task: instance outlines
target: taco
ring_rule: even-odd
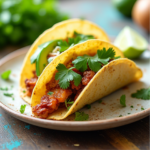
[[[76,45],[60,55],[47,66],[39,78],[35,87],[33,91],[31,104],[32,108],[32,113],[37,117],[47,119],[61,120],[64,119],[71,114],[77,111],[86,105],[90,104],[99,99],[128,84],[132,82],[136,81],[142,77],[142,71],[138,68],[134,62],[124,57],[122,52],[118,48],[111,44],[107,42],[94,39],[96,40],[89,40],[83,43]]]
[[[64,21],[55,25],[51,28],[47,30],[41,35],[38,38],[33,44],[30,49],[25,58],[24,61],[20,77],[20,95],[24,100],[30,104],[31,104],[31,98],[32,92],[40,75],[46,66],[54,59],[63,52],[69,48],[79,43],[81,43],[87,40],[92,39],[99,39],[107,41],[109,41],[109,40],[106,34],[101,28],[94,24],[90,22],[85,20],[76,19],[72,19],[70,20]]]

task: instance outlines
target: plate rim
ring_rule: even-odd
[[[1,108],[7,112],[11,115],[16,116],[18,118],[26,119],[26,120],[34,122],[32,121],[35,121],[37,123],[49,124],[57,126],[70,126],[70,125],[75,127],[80,126],[84,127],[84,126],[88,127],[89,126],[93,126],[109,124],[116,122],[116,123],[128,121],[139,117],[139,118],[141,117],[145,118],[143,117],[149,116],[150,110],[150,108],[147,109],[140,112],[135,113],[127,116],[113,118],[111,119],[96,120],[88,121],[63,121],[53,120],[41,119],[30,116],[28,116],[24,114],[18,113],[20,112],[15,111],[8,107],[0,101],[0,108]],[[25,52],[29,51],[28,50],[30,46],[27,46],[10,53],[2,58],[0,61],[1,66],[15,58],[27,53]],[[139,120],[141,119],[136,119]],[[134,120],[133,122],[135,122]]]

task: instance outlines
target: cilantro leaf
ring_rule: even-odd
[[[100,63],[97,55],[93,56],[90,60],[89,58],[88,63],[90,69],[95,72],[99,71],[101,68],[101,63]]]
[[[120,56],[116,56],[118,57],[114,57],[114,59],[118,59],[122,57]]]
[[[4,95],[8,97],[12,97],[13,95],[13,93],[3,93]]]
[[[70,101],[71,99],[67,100],[65,100],[65,105],[67,109],[68,111],[73,103],[74,103],[74,101]],[[68,106],[69,104],[70,106]]]
[[[92,71],[97,72],[101,67],[101,63],[99,63],[99,60],[97,55],[96,55],[92,57],[92,56],[85,55],[83,56],[76,57],[78,58],[76,59],[72,62],[77,70],[81,70],[79,71],[84,72],[86,69],[87,71],[88,65],[89,67]]]
[[[21,105],[20,109],[20,113],[23,114],[25,110],[26,106],[27,105]]]
[[[101,49],[103,50],[98,50],[97,54],[98,54],[99,61],[103,64],[107,64],[110,59],[110,58],[114,58],[115,54],[115,50],[114,52],[113,48],[109,48],[107,51],[106,48]]]
[[[4,91],[8,91],[8,88],[6,86],[5,88],[1,87],[0,86],[0,90]]]
[[[70,45],[74,44],[74,38],[68,38],[68,44]]]
[[[146,89],[142,88],[144,89],[138,90],[136,91],[138,92],[131,94],[131,97],[139,99],[148,100],[150,100],[150,88]]]
[[[83,113],[85,112],[75,112],[75,121],[84,121],[88,120],[89,116],[90,115]]]
[[[81,70],[79,71],[83,72],[86,70],[87,70],[87,60],[86,56],[88,55],[83,55],[85,56],[78,56],[77,59],[76,59],[72,62],[77,70]]]
[[[88,109],[92,108],[91,107],[91,105],[87,104],[85,107]]]
[[[145,110],[142,106],[141,109],[141,110]]]
[[[26,91],[24,90],[21,92],[26,93]]]
[[[134,108],[133,104],[132,106],[129,107]]]
[[[74,36],[79,39],[80,39],[80,43],[82,40],[82,42],[90,39],[94,39],[96,38],[92,35],[88,35],[80,34],[75,31],[74,32]]]
[[[58,44],[59,47],[60,45],[60,50],[58,51],[63,52],[69,48],[75,45],[76,44],[83,42],[90,39],[95,39],[94,36],[90,35],[86,35],[80,34],[76,32],[74,32],[74,37],[72,38],[68,38],[68,44],[66,41],[60,40],[59,40],[57,44]]]
[[[125,107],[126,107],[126,96],[124,95],[123,94],[120,98],[120,104]]]
[[[46,94],[51,95],[54,93],[50,91]]]
[[[113,58],[114,58],[115,54],[115,50],[114,52],[113,48],[109,48],[107,51],[105,47],[101,50],[100,49],[98,54],[99,58],[105,59],[106,58],[110,58],[108,57]]]
[[[58,51],[63,52],[69,48],[69,45],[66,41],[60,40],[57,42],[58,46],[60,46],[60,50]]]
[[[58,80],[59,80],[59,82],[60,88],[65,89],[67,89],[69,87],[70,83],[70,81],[74,81],[75,86],[78,86],[80,83],[82,78],[80,74],[77,73],[72,70],[74,68],[69,68],[69,69],[64,66],[63,64],[59,64],[56,68],[58,71],[55,76],[55,79]]]
[[[97,50],[97,54],[94,56],[90,56],[86,55],[82,56],[78,56],[73,62],[74,65],[76,69],[80,70],[82,72],[84,72],[86,69],[87,71],[88,65],[89,67],[92,71],[96,72],[100,70],[102,64],[106,65],[109,61],[110,59],[114,59],[115,54],[115,50],[114,52],[113,48],[109,48],[106,52],[106,48],[101,49],[103,50]]]
[[[11,73],[11,70],[8,70],[6,71],[1,74],[1,78],[5,80],[7,80],[9,77]]]

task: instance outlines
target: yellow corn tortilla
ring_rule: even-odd
[[[56,68],[59,63],[66,65],[72,58],[76,58],[77,56],[81,56],[85,54],[89,55],[92,54],[96,54],[98,49],[102,49],[105,47],[106,49],[110,48],[110,47],[114,49],[116,53],[116,56],[121,56],[121,58],[110,62],[101,69],[100,69],[83,90],[69,110],[69,112],[66,108],[62,108],[49,115],[48,119],[60,120],[64,119],[68,116],[77,111],[83,107],[87,104],[90,104],[99,99],[126,85],[132,82],[136,81],[142,77],[142,71],[138,68],[134,62],[126,58],[124,58],[123,54],[118,48],[111,44],[107,42],[99,40],[90,40],[83,43],[77,45],[67,51],[63,53],[54,60],[46,67],[42,74],[39,78],[32,95],[32,99],[31,106],[35,106],[40,103],[41,99],[42,96],[46,94],[46,84],[49,83],[57,71]]]
[[[91,22],[86,20],[76,19],[69,19],[71,20],[64,21],[60,23],[58,23],[51,28],[47,30],[37,38],[37,39],[33,44],[29,50],[24,60],[23,65],[21,72],[20,79],[20,95],[27,103],[31,104],[31,98],[27,96],[26,95],[23,91],[26,90],[25,87],[25,79],[28,79],[32,77],[33,76],[32,71],[35,70],[35,64],[31,64],[30,62],[30,58],[34,53],[37,50],[38,46],[48,41],[58,39],[65,39],[68,37],[72,37],[75,31],[81,34],[89,35],[93,35],[94,36],[98,39],[104,40],[105,41],[109,41],[109,39],[106,33],[99,27],[95,24]]]

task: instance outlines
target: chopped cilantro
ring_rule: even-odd
[[[7,80],[9,77],[11,73],[11,70],[8,70],[6,71],[1,74],[1,78],[5,80]]]
[[[55,68],[58,70],[58,71],[55,76],[55,79],[58,80],[59,80],[59,82],[60,88],[65,89],[67,89],[69,87],[70,83],[70,81],[74,81],[75,86],[78,86],[80,83],[82,78],[80,74],[77,73],[72,70],[74,68],[70,68],[68,69],[64,66],[66,65],[60,64]]]
[[[132,113],[127,113],[130,114]]]
[[[20,113],[22,113],[23,114],[25,110],[26,106],[27,105],[21,105],[20,109]]]
[[[87,71],[88,65],[92,71],[97,72],[101,67],[101,63],[99,61],[97,53],[96,55],[92,57],[92,56],[85,55],[83,56],[78,56],[73,62],[74,65],[76,69],[81,70],[79,71],[84,72],[86,69]]]
[[[51,95],[54,93],[50,91],[46,94]]]
[[[120,98],[120,104],[125,107],[126,107],[126,96],[124,95],[123,94]]]
[[[6,96],[11,97],[13,96],[13,93],[2,93]]]
[[[139,99],[148,100],[150,100],[150,88],[146,89],[137,90],[137,92],[132,94],[131,97]]]
[[[106,49],[104,48],[101,50],[97,50],[97,54],[94,56],[90,56],[86,55],[82,56],[78,56],[77,59],[74,60],[73,63],[76,69],[80,70],[82,72],[84,72],[86,69],[87,71],[88,65],[90,69],[95,72],[99,71],[99,68],[100,70],[102,64],[106,64],[108,63],[110,59],[114,59],[115,53],[115,51],[111,48],[109,48],[106,52]]]
[[[60,40],[58,42],[58,46],[60,46],[60,50],[58,51],[63,52],[66,50],[70,47],[68,43],[66,41]]]
[[[67,109],[68,111],[73,103],[74,103],[74,101],[70,101],[71,99],[67,100],[65,100],[65,105]],[[68,106],[69,104],[70,106]]]
[[[91,107],[91,105],[87,104],[85,107],[88,109],[92,108]]]
[[[132,108],[134,108],[134,106],[129,106]]]
[[[122,117],[122,115],[118,116],[121,117]]]
[[[114,58],[115,54],[115,50],[114,52],[113,48],[109,48],[106,52],[106,48],[104,48],[100,51],[99,49],[98,53],[99,61],[104,64],[107,64],[109,60]]]
[[[8,91],[8,88],[6,86],[5,88],[1,87],[0,86],[0,90],[4,91]]]
[[[102,100],[99,100],[98,103],[102,103]]]
[[[14,97],[11,99],[14,100]]]
[[[84,121],[88,120],[89,116],[90,115],[83,113],[85,112],[75,112],[75,121]]]
[[[26,91],[24,90],[21,92],[26,93]]]
[[[141,109],[141,110],[145,110],[142,106]]]
[[[80,34],[75,31],[74,32],[75,40],[76,38],[81,39],[78,41],[83,42],[90,39],[94,39],[96,38],[92,35],[88,35]]]
[[[68,38],[68,43],[65,41],[61,40],[60,39],[57,43],[60,48],[60,50],[58,51],[63,52],[74,45],[85,41],[91,39],[95,39],[94,36],[90,35],[86,35],[80,34],[76,32],[74,32],[74,37],[72,38]]]

